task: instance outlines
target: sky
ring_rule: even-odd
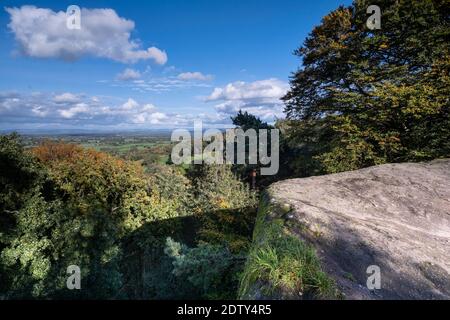
[[[56,130],[60,129],[105,131],[190,127],[194,120],[202,120],[205,127],[225,127],[230,125],[230,117],[242,108],[268,122],[284,117],[281,98],[289,88],[289,76],[302,65],[300,60],[292,52],[301,45],[313,27],[319,24],[322,17],[339,6],[351,4],[349,0],[236,0],[84,1],[61,1],[2,1],[0,9],[0,130]],[[75,28],[78,21],[65,13],[70,5],[81,7],[79,28]],[[67,18],[72,24],[67,28]]]

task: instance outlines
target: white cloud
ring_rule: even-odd
[[[237,112],[246,105],[244,104],[246,103],[239,101],[228,101],[218,104],[214,107],[218,112],[223,113],[229,114],[233,114]]]
[[[150,115],[150,122],[153,123],[160,123],[160,121],[168,118],[166,114],[160,112],[156,112],[151,114]]]
[[[35,106],[31,108],[32,113],[39,117],[44,117],[48,115],[48,111],[43,108],[40,106]]]
[[[146,122],[146,115],[144,114],[137,114],[132,117],[132,122],[136,124],[142,124]]]
[[[119,103],[113,98],[114,102],[108,101],[108,97],[88,96],[83,94],[65,93],[59,95],[40,93],[22,94],[14,92],[0,92],[0,128],[5,126],[29,124],[51,125],[56,124],[60,125],[93,126],[101,127],[118,125],[119,126],[129,126],[133,129],[135,125],[147,126],[154,125],[170,127],[174,124],[175,119],[180,119],[187,118],[180,115],[174,114],[168,114],[159,110],[156,106],[150,103],[141,103],[129,97],[125,102]]]
[[[46,129],[57,128],[100,130],[118,130],[160,128],[192,127],[194,120],[202,120],[205,127],[230,127],[230,115],[235,113],[240,104],[236,101],[225,101],[222,108],[217,107],[209,112],[204,112],[199,108],[195,112],[191,109],[181,112],[166,111],[146,101],[138,101],[132,98],[124,100],[113,97],[103,96],[91,96],[81,93],[51,93],[33,92],[29,93],[7,92],[0,92],[0,129],[19,130],[25,128],[42,128]],[[274,115],[265,112],[265,107],[254,107],[251,112],[264,118]],[[55,101],[55,96],[60,98]]]
[[[59,114],[64,118],[66,118],[68,119],[72,118],[76,115],[81,113],[85,113],[89,112],[89,108],[87,104],[83,103],[79,103],[74,106],[69,108],[70,109],[62,109],[58,110]]]
[[[142,107],[142,111],[146,111],[146,112],[155,110],[157,108],[152,104],[146,104]]]
[[[128,68],[127,68],[122,72],[120,73],[115,77],[119,80],[126,81],[131,80],[135,80],[140,78],[141,76],[140,72],[136,70]]]
[[[246,111],[255,115],[266,121],[271,121],[275,119],[284,117],[283,111],[284,107],[280,99],[288,90],[288,84],[272,77],[271,79],[262,80],[248,83],[241,81],[230,83],[221,88],[215,88],[211,94],[204,101],[223,101],[213,107],[218,113],[228,117],[235,114],[240,110]]]
[[[80,100],[80,98],[78,96],[71,93],[65,93],[58,95],[54,96],[53,101],[57,102],[58,103],[72,103],[79,102]]]
[[[165,113],[159,112],[147,113],[149,112],[144,112],[134,115],[133,117],[133,122],[137,124],[142,124],[146,123],[155,124],[162,124],[164,119],[165,120],[169,118],[168,117]]]
[[[139,104],[133,99],[129,98],[122,106],[122,109],[125,110],[130,110],[139,106]]]
[[[178,79],[187,81],[192,80],[205,81],[209,81],[213,79],[213,76],[211,75],[205,75],[200,72],[186,72],[184,73],[180,73],[177,77]]]
[[[168,58],[166,52],[159,49],[155,47],[151,47],[147,49],[147,52],[148,56],[155,60],[155,62],[161,65],[163,65],[167,62]]]
[[[158,93],[181,89],[202,88],[211,88],[211,85],[207,83],[194,81],[187,81],[178,79],[178,77],[162,77],[160,78],[153,78],[145,80],[142,79],[134,80],[127,82],[118,83],[116,82],[111,84],[111,86],[118,87],[125,87],[142,93],[147,92],[158,92]]]
[[[131,32],[136,28],[133,21],[118,16],[114,9],[81,9],[81,29],[70,30],[66,26],[66,13],[62,11],[56,12],[50,9],[40,8],[33,6],[23,6],[19,8],[6,8],[11,20],[7,27],[13,32],[23,54],[31,57],[44,58],[57,58],[67,60],[72,60],[87,56],[106,58],[125,63],[134,63],[140,60],[152,59],[157,63],[162,65],[167,62],[167,54],[154,46],[143,50],[137,40],[131,39]]]
[[[260,100],[266,100],[275,99],[277,100],[285,94],[288,88],[288,84],[272,77],[271,79],[262,80],[248,83],[247,82],[239,81],[227,84],[224,88],[215,88],[213,92],[207,97],[206,101],[225,100],[249,100],[253,99]]]
[[[236,115],[239,110],[246,111],[260,118],[265,121],[269,121],[270,122],[277,118],[284,118],[284,114],[283,111],[284,107],[281,103],[265,104],[251,104],[236,100],[234,101],[228,101],[215,105],[214,107],[217,112],[222,115],[229,118],[231,116]]]

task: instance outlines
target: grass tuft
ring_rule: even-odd
[[[254,285],[258,283],[262,294],[272,297],[280,297],[318,299],[332,299],[339,298],[335,283],[321,268],[320,261],[315,252],[314,248],[290,233],[285,227],[282,219],[274,219],[266,222],[264,218],[270,209],[261,202],[259,215],[255,229],[254,242],[241,277],[239,298],[247,298]]]

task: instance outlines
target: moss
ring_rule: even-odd
[[[291,234],[283,219],[278,217],[276,204],[270,204],[264,196],[261,201],[253,236],[254,240],[243,272],[241,276],[240,287],[238,295],[241,298],[249,298],[256,286],[263,295],[268,297],[289,298],[296,298],[333,299],[338,297],[335,283],[321,268],[320,262],[313,247]],[[268,220],[270,216],[274,218]]]
[[[344,273],[343,277],[353,282],[357,282],[355,278],[352,273],[347,272],[345,273]]]

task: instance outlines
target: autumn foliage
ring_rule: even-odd
[[[324,17],[321,24],[314,28],[301,47],[294,52],[304,64],[291,76],[291,87],[284,98],[288,120],[289,130],[285,132],[292,146],[298,149],[303,159],[294,170],[308,174],[343,171],[390,162],[415,161],[427,160],[450,155],[450,90],[450,48],[448,39],[450,27],[448,13],[450,9],[448,1],[434,0],[394,1],[376,1],[356,0],[351,6],[339,8]],[[378,5],[381,9],[381,30],[371,30],[365,25],[369,15],[365,12],[369,5]]]

